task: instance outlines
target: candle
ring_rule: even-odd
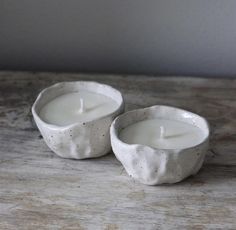
[[[116,116],[123,112],[124,108],[124,104],[122,96],[120,92],[110,86],[93,82],[77,81],[79,82],[61,82],[45,89],[39,94],[32,108],[32,113],[35,121],[46,143],[51,150],[61,157],[79,159],[89,158],[101,156],[106,154],[111,150],[111,146],[109,132],[110,125]]]
[[[110,129],[111,141],[113,151],[118,160],[122,163],[127,173],[135,179],[145,184],[152,185],[167,183],[175,183],[180,181],[189,176],[197,173],[201,167],[208,147],[209,128],[206,120],[198,115],[184,110],[172,107],[159,105],[147,108],[130,111],[117,117],[113,122]]]
[[[124,142],[130,144],[139,144],[148,146],[159,149],[179,149],[188,148],[199,144],[206,137],[204,132],[199,128],[195,126],[179,121],[170,120],[166,119],[150,119],[135,123],[127,127],[121,131],[120,135],[120,139]]]
[[[75,92],[65,94],[57,97],[47,103],[40,111],[39,115],[45,122],[56,125],[60,126],[64,126],[72,124],[78,122],[85,122],[97,119],[103,116],[113,112],[118,109],[119,105],[116,101],[104,95],[86,91],[81,91]]]

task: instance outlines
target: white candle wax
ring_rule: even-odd
[[[157,119],[144,120],[133,124],[127,127],[121,131],[120,135],[120,139],[124,142],[128,144],[139,144],[148,146],[159,149],[182,149],[194,146],[199,144],[203,141],[206,136],[203,130],[195,126],[182,122],[173,120],[161,119]]]
[[[110,113],[114,112],[119,106],[116,101],[104,95],[99,94],[86,91],[81,91],[77,92],[74,92],[61,95],[50,101],[42,108],[39,114],[42,120],[48,123],[60,126],[64,126],[72,124],[78,122],[85,122],[100,118],[101,117]]]

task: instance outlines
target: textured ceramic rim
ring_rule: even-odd
[[[35,101],[32,107],[32,113],[35,118],[45,125],[51,128],[52,129],[61,129],[61,130],[70,128],[78,124],[83,124],[84,122],[78,122],[63,126],[60,126],[52,124],[46,122],[42,119],[40,117],[36,111],[36,107],[44,95],[45,94],[46,94],[48,90],[55,89],[55,90],[62,85],[74,83],[86,85],[95,85],[99,86],[106,87],[111,90],[114,90],[119,96],[119,101],[120,102],[116,101],[118,103],[119,107],[115,110],[114,111],[107,114],[96,119],[95,119],[88,121],[84,121],[88,124],[91,123],[95,121],[101,120],[105,118],[109,117],[115,114],[119,111],[122,111],[124,107],[124,102],[123,97],[120,91],[109,85],[100,83],[93,81],[68,81],[70,82],[65,81],[64,82],[60,82],[52,85],[46,88],[40,92]],[[68,90],[65,94],[71,92],[76,92]],[[104,94],[100,93],[105,96],[109,97],[108,95]],[[95,92],[91,90],[90,92]],[[88,91],[90,90],[85,89]],[[59,94],[62,95],[64,94]]]
[[[110,130],[110,135],[115,137],[116,138],[120,145],[124,145],[124,146],[132,148],[135,147],[144,147],[149,148],[155,150],[171,151],[172,150],[186,150],[190,149],[195,148],[201,145],[209,139],[210,131],[209,124],[205,118],[199,115],[183,109],[171,106],[163,105],[155,105],[149,107],[133,110],[129,111],[118,116],[112,123]],[[124,119],[128,116],[133,113],[142,113],[145,111],[151,110],[152,109],[156,109],[160,107],[163,107],[171,109],[175,109],[192,115],[193,116],[200,118],[205,124],[207,128],[206,131],[207,131],[206,136],[199,144],[192,146],[184,148],[179,148],[181,149],[175,148],[177,149],[172,148],[170,149],[166,149],[156,148],[140,144],[129,144],[125,142],[122,141],[119,137],[120,130],[119,132],[116,126],[119,121],[120,120]]]

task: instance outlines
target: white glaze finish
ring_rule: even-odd
[[[116,118],[112,124],[110,129],[111,141],[113,151],[117,158],[123,165],[128,174],[142,183],[150,185],[154,185],[166,183],[175,183],[180,181],[189,176],[197,173],[201,167],[208,147],[209,129],[207,121],[203,118],[197,115],[187,111],[172,107],[158,105],[147,108],[135,110],[123,114]],[[206,132],[206,137],[199,145],[184,149],[157,149],[138,144],[134,144],[130,145],[123,142],[119,139],[119,134],[122,129],[136,122],[147,119],[152,119],[154,118],[163,118],[173,120],[182,121],[197,126]]]
[[[32,112],[35,121],[46,143],[51,150],[61,157],[66,158],[82,159],[87,158],[98,157],[107,154],[111,148],[109,132],[110,125],[116,116],[123,112],[124,108],[124,104],[122,96],[120,92],[110,86],[93,82],[79,81],[77,82],[64,82],[58,83],[42,91],[38,96],[32,108]],[[47,103],[54,98],[60,95],[71,92],[76,92],[80,90],[85,90],[96,93],[102,94],[111,98],[118,103],[119,107],[115,111],[100,118],[86,122],[80,122],[62,127],[46,123],[39,116],[40,109]]]

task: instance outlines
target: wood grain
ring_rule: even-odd
[[[0,229],[104,229],[108,230],[123,229],[236,229],[236,79],[205,79],[201,78],[126,76],[70,74],[11,72],[0,72]],[[123,92],[126,103],[126,110],[144,107],[156,104],[164,104],[180,107],[200,114],[208,119],[212,130],[210,147],[202,170],[195,176],[175,185],[151,186],[146,186],[136,182],[128,177],[121,165],[112,154],[97,159],[77,161],[59,158],[48,149],[34,123],[30,112],[31,106],[37,95],[42,89],[56,82],[72,80],[93,80],[112,85]]]

